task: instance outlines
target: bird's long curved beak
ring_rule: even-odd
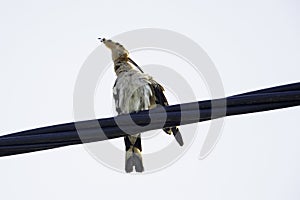
[[[105,38],[98,38],[100,41],[101,42],[105,41]]]

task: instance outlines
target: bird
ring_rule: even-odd
[[[164,94],[164,88],[149,75],[143,72],[143,71],[129,56],[129,52],[120,43],[112,41],[113,40],[102,38],[98,38],[111,52],[112,60],[114,64],[114,70],[117,77],[113,87],[113,96],[115,103],[116,110],[118,114],[126,114],[155,108],[158,105],[165,106],[169,105],[166,97]],[[128,173],[133,172],[133,167],[136,172],[143,172],[144,168],[142,154],[141,133],[137,134],[124,136],[125,150],[126,150],[125,157],[125,172]],[[163,128],[164,132],[170,135],[173,135],[180,146],[184,145],[183,139],[178,127],[167,127]]]

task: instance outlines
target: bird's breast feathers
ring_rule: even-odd
[[[113,88],[113,94],[114,96],[116,109],[119,114],[123,114],[143,110],[150,109],[154,102],[154,95],[152,90],[151,85],[153,81],[152,77],[146,74],[143,74],[133,69],[126,72],[119,74],[116,80],[115,84]]]

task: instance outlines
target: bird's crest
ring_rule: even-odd
[[[97,38],[101,40],[100,41],[104,43],[107,48],[111,49],[112,53],[112,57],[113,61],[116,61],[121,58],[127,59],[127,58],[129,54],[129,53],[120,43],[116,42],[113,41],[109,39],[110,40],[106,40],[105,38]]]

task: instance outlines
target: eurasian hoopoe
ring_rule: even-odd
[[[99,38],[112,52],[112,59],[114,63],[114,68],[117,78],[113,87],[113,96],[115,101],[116,111],[120,114],[130,113],[155,108],[157,104],[164,106],[169,105],[163,92],[164,88],[159,84],[150,76],[142,72],[142,70],[138,67],[136,63],[129,58],[129,53],[121,44],[108,40]],[[128,173],[133,171],[133,165],[135,168],[136,172],[143,172],[144,170],[142,155],[141,135],[139,134],[125,136],[124,138],[126,150],[125,163],[125,171]],[[168,134],[173,134],[181,147],[183,143],[181,134],[177,127],[171,127],[162,129]],[[133,64],[141,70],[135,70],[131,64]]]

